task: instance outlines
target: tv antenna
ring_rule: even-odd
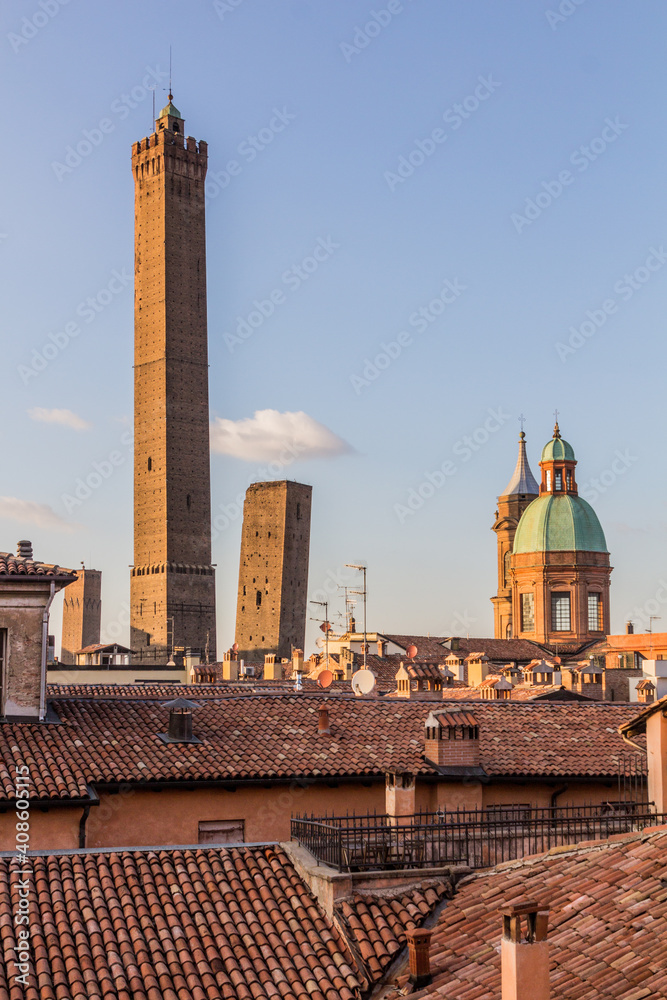
[[[350,593],[363,596],[364,633],[363,655],[364,653],[363,668],[365,670],[367,666],[367,577],[367,568],[365,565],[349,564],[345,564],[347,568],[352,568],[357,570],[363,572],[363,590],[351,590]]]
[[[325,663],[328,670],[329,664],[329,637],[330,625],[328,615],[328,601],[309,601],[313,604],[324,607],[325,611],[325,617],[323,621],[320,619],[312,619],[318,621],[322,621],[323,629],[325,633]]]

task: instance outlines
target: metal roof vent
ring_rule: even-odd
[[[192,708],[199,707],[197,703],[181,698],[162,704],[169,709],[169,719],[168,734],[157,734],[164,743],[201,743],[200,739],[193,734],[193,727]]]

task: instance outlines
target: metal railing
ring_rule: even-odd
[[[667,822],[667,814],[658,814],[651,802],[610,801],[602,804],[539,809],[529,805],[491,807],[483,810],[460,810],[449,812],[421,813],[397,819],[379,814],[316,817],[296,816],[291,820],[291,836],[312,853],[317,860],[340,871],[361,871],[406,868],[420,868],[463,865],[475,869],[490,867],[529,855],[543,853],[551,848],[591,840],[603,840],[615,834],[640,831],[645,827]]]

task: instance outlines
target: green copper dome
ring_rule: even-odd
[[[518,553],[562,551],[607,552],[605,536],[595,511],[585,500],[575,494],[561,495],[546,494],[534,500],[523,513],[515,534],[513,552]]]
[[[555,424],[553,439],[544,446],[541,456],[541,462],[559,460],[564,460],[575,461],[575,456],[574,451],[570,444],[561,438],[558,423]]]

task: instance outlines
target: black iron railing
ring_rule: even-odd
[[[420,813],[399,819],[377,814],[315,817],[297,816],[291,820],[291,836],[310,851],[318,861],[342,871],[360,871],[411,867],[420,868],[463,865],[475,869],[488,867],[560,846],[588,840],[601,840],[620,833],[639,831],[646,827],[667,822],[667,814],[658,814],[650,802],[611,801],[603,804],[554,808],[536,808],[529,805],[492,807],[484,810],[459,810],[451,812]]]

